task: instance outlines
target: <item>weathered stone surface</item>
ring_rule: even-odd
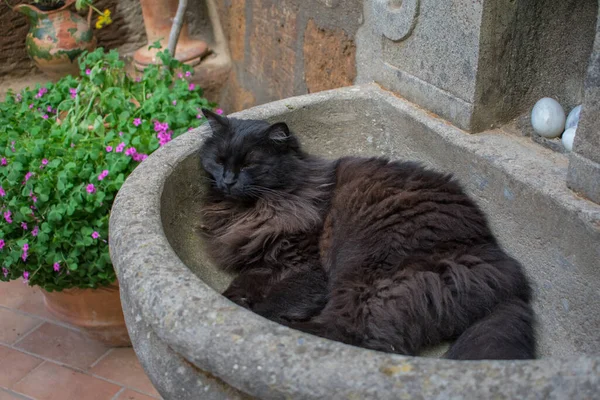
[[[546,96],[557,98],[565,108],[569,109],[581,102],[583,77],[593,39],[598,0],[584,0],[576,2],[556,2],[549,0],[533,2],[518,1],[504,2],[459,0],[455,1],[411,2],[398,2],[397,14],[419,3],[415,27],[398,42],[382,36],[381,20],[371,7],[365,7],[365,23],[356,35],[358,72],[357,83],[375,81],[450,121],[463,129],[476,132],[505,123],[530,109],[539,98]],[[373,0],[369,0],[364,5],[374,4]]]
[[[229,20],[228,24],[230,25],[229,34],[229,43],[232,59],[235,61],[242,61],[244,58],[245,41],[246,27],[245,0],[232,0],[229,12]]]
[[[249,73],[258,81],[263,82],[263,89],[278,98],[288,97],[294,95],[294,80],[296,57],[297,35],[297,21],[298,7],[291,1],[285,0],[272,3],[268,6],[262,0],[253,0],[251,9],[253,25],[249,29],[249,56],[245,61],[245,65]]]
[[[573,152],[569,168],[568,185],[574,190],[582,194],[593,201],[600,204],[600,82],[600,10],[599,8],[595,39],[585,81],[585,95],[579,123],[576,132]]]
[[[356,74],[355,62],[356,48],[354,42],[341,29],[331,30],[319,28],[311,18],[305,29],[303,50],[305,82],[309,93],[352,85]]]
[[[326,88],[336,87],[324,80],[330,78],[327,74],[315,69],[307,73],[306,67],[310,65],[311,60],[304,58],[304,42],[309,20],[320,29],[333,33],[340,38],[344,35],[351,41],[363,20],[362,16],[363,0],[287,0],[283,1],[267,0],[226,0],[218,3],[220,16],[229,42],[234,63],[233,74],[220,100],[220,104],[227,110],[240,111],[242,104],[261,104],[291,95],[304,94],[311,91],[305,79],[306,75],[313,76],[311,87]],[[340,79],[338,84],[346,85],[346,79]],[[312,54],[323,59],[325,55]],[[345,76],[353,76],[351,72],[346,72]],[[346,70],[350,71],[350,67],[343,66]]]
[[[598,332],[600,302],[598,260],[600,256],[600,206],[575,196],[564,184],[567,168],[567,157],[543,148],[526,138],[516,138],[498,130],[471,136],[373,84],[327,91],[267,104],[233,115],[240,118],[255,118],[287,122],[310,152],[332,157],[350,154],[414,159],[441,170],[453,172],[489,216],[491,224],[505,248],[524,264],[535,285],[535,308],[538,315],[541,359],[534,361],[487,361],[463,362],[394,355],[366,350],[311,336],[270,322],[233,304],[218,294],[231,278],[211,266],[202,252],[202,243],[195,231],[200,220],[197,203],[199,188],[197,150],[210,132],[206,126],[183,135],[152,154],[126,181],[113,204],[109,234],[111,254],[120,282],[123,301],[133,343],[154,384],[165,399],[224,399],[227,387],[235,388],[230,397],[247,395],[262,399],[437,399],[458,398],[581,399],[594,398],[600,390],[600,339]]]

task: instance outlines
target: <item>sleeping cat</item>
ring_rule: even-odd
[[[285,124],[227,118],[203,109],[213,131],[200,150],[201,165],[205,174],[206,190],[202,210],[202,230],[210,257],[219,267],[238,274],[223,295],[236,303],[272,320],[309,333],[365,348],[414,356],[424,348],[445,341],[455,341],[444,357],[455,359],[529,359],[535,357],[534,315],[530,305],[531,289],[521,265],[503,251],[492,234],[483,213],[450,175],[430,171],[415,163],[375,158],[345,157],[332,162],[307,154]]]

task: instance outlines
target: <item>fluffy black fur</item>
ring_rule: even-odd
[[[220,268],[239,273],[224,294],[233,301],[266,317],[300,330],[354,345],[383,351],[414,355],[425,347],[447,340],[456,340],[445,357],[456,359],[527,359],[535,357],[534,315],[530,305],[531,289],[521,265],[503,251],[490,231],[485,216],[451,176],[431,171],[411,162],[390,161],[386,159],[349,157],[328,161],[307,154],[285,124],[229,119],[204,110],[213,130],[200,152],[202,167],[206,174],[207,193],[203,201],[203,232],[211,258]]]

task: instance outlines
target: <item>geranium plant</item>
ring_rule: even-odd
[[[73,287],[90,288],[111,284],[116,278],[110,259],[107,241],[109,214],[113,200],[128,174],[153,151],[189,129],[199,126],[204,121],[200,107],[215,108],[202,95],[202,91],[186,79],[192,75],[192,69],[172,58],[166,50],[158,54],[164,64],[149,66],[140,78],[132,79],[126,73],[124,63],[115,51],[105,53],[102,48],[80,57],[81,77],[66,76],[57,82],[7,95],[6,101],[0,104],[0,251],[1,281],[22,278],[31,285],[38,285],[49,291]]]

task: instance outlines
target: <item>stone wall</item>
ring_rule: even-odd
[[[350,85],[354,82],[356,74],[355,60],[356,56],[355,34],[362,22],[363,0],[218,0],[220,18],[230,46],[233,68],[220,102],[229,113],[256,105],[292,96]]]

